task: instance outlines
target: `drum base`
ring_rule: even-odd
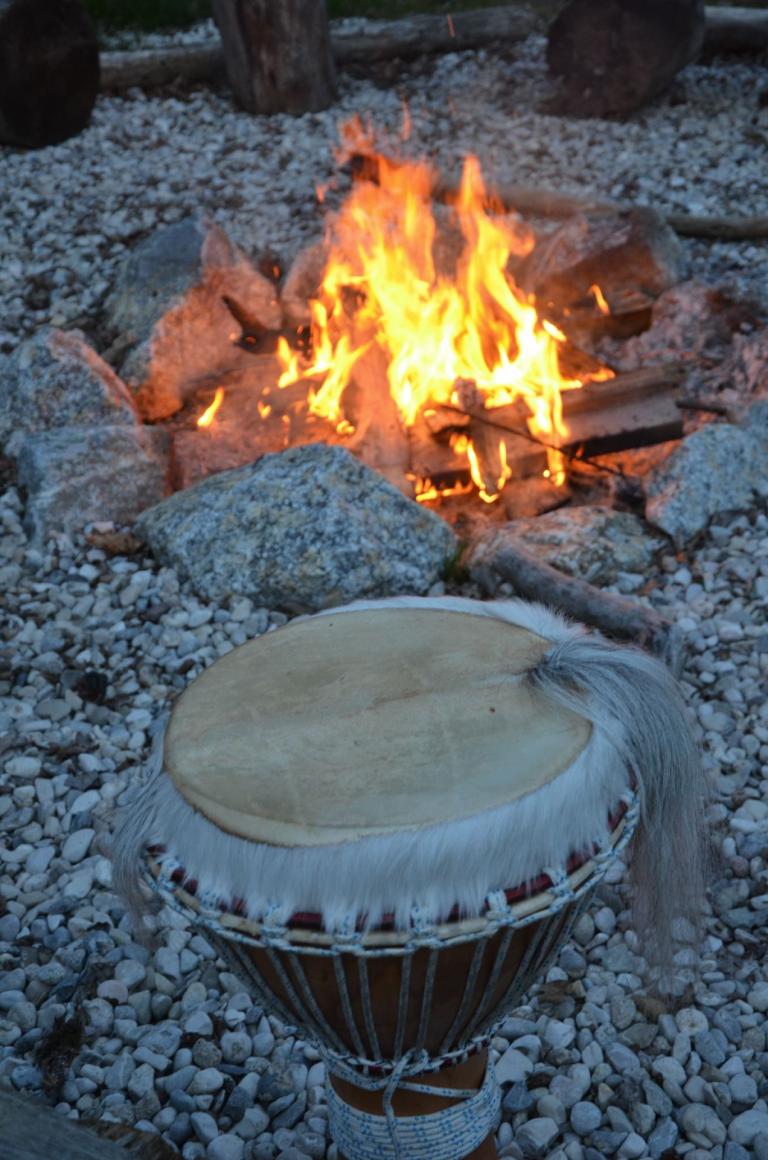
[[[488,1065],[488,1050],[485,1049],[459,1065],[436,1072],[428,1072],[409,1077],[410,1081],[448,1089],[474,1089],[479,1091],[483,1083]],[[392,1107],[397,1117],[404,1117],[433,1114],[461,1102],[460,1098],[454,1099],[432,1096],[422,1093],[398,1090],[393,1097]],[[363,1090],[335,1075],[328,1079],[340,1097],[352,1107],[380,1117],[384,1113],[382,1092]],[[480,1146],[467,1155],[466,1160],[496,1160],[497,1154],[493,1131]],[[346,1156],[340,1153],[339,1160],[357,1160],[352,1156]]]

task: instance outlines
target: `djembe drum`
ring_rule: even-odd
[[[620,858],[642,819],[635,851],[660,924],[668,921],[670,854],[649,857],[648,845],[664,824],[692,847],[696,841],[696,756],[675,686],[662,667],[642,653],[613,646],[535,605],[411,598],[360,604],[301,619],[232,651],[195,680],[175,705],[149,777],[121,819],[114,847],[117,885],[135,899],[139,879],[198,926],[255,997],[320,1048],[327,1066],[330,1128],[346,1160],[446,1160],[491,1156],[501,1100],[487,1052],[493,1029],[544,971],[609,866]]]

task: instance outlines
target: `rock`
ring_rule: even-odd
[[[683,1130],[691,1141],[706,1148],[714,1144],[720,1145],[724,1144],[726,1137],[726,1130],[724,1125],[713,1108],[697,1103],[690,1103],[683,1108],[680,1115],[680,1124]]]
[[[141,1044],[148,1049],[168,1058],[172,1058],[178,1049],[181,1041],[182,1034],[180,1029],[174,1022],[166,1021],[150,1027],[141,1037]]]
[[[533,1061],[524,1053],[513,1048],[509,1048],[501,1057],[495,1066],[496,1076],[500,1084],[507,1083],[517,1084],[525,1081],[527,1075],[533,1071],[534,1065]]]
[[[206,1154],[206,1160],[242,1160],[245,1146],[245,1142],[237,1136],[232,1134],[224,1134],[217,1137],[209,1143]]]
[[[547,1117],[536,1117],[525,1122],[518,1131],[516,1135],[516,1142],[526,1157],[538,1157],[544,1155],[553,1141],[557,1137],[559,1130],[555,1121]]]
[[[679,1134],[678,1127],[671,1118],[666,1117],[657,1123],[648,1140],[648,1146],[651,1157],[655,1160],[659,1160],[662,1154],[672,1148],[676,1142]]]
[[[215,1067],[207,1067],[197,1072],[192,1081],[187,1089],[191,1095],[205,1095],[214,1093],[220,1090],[224,1084],[224,1076]]]
[[[552,1048],[557,1049],[561,1049],[569,1047],[574,1040],[576,1035],[576,1031],[573,1023],[568,1022],[555,1019],[549,1019],[544,1032],[544,1037],[548,1045]]]
[[[241,1064],[252,1054],[252,1042],[250,1036],[242,1032],[225,1032],[221,1038],[221,1049],[224,1060],[230,1063]]]
[[[131,523],[144,509],[158,502],[167,492],[167,435],[159,429],[106,427],[69,427],[27,435],[18,450],[18,479],[27,492],[26,524],[33,541],[43,542],[53,531],[79,533],[88,522],[111,521],[118,524]]]
[[[298,252],[286,276],[281,290],[280,297],[286,322],[296,328],[309,324],[311,320],[309,300],[318,296],[326,266],[328,255],[326,244],[322,240]]]
[[[703,530],[716,514],[749,510],[757,496],[768,496],[768,471],[764,468],[765,457],[761,443],[745,429],[727,424],[710,424],[688,436],[670,456],[647,476],[644,482],[647,499],[645,514],[648,521],[671,536],[678,546],[682,546]]]
[[[78,0],[3,0],[0,10],[0,143],[29,148],[39,148],[61,142],[79,133],[87,126],[99,89],[99,53],[96,29],[83,4]]]
[[[734,1117],[728,1127],[728,1137],[736,1143],[746,1147],[752,1145],[757,1135],[768,1133],[768,1113],[755,1109],[750,1109]]]
[[[504,1111],[512,1115],[521,1111],[526,1111],[534,1105],[535,1101],[533,1093],[528,1090],[525,1082],[524,1081],[514,1082],[504,1098],[502,1104]]]
[[[198,1139],[201,1143],[209,1145],[218,1135],[218,1128],[216,1122],[210,1114],[203,1112],[193,1112],[190,1118],[193,1130]]]
[[[342,448],[316,444],[266,456],[256,463],[211,478],[168,499],[143,514],[135,527],[158,559],[173,566],[204,598],[221,599],[234,593],[250,597],[257,605],[294,611],[312,611],[361,598],[425,592],[439,579],[457,544],[453,533],[441,519],[409,500]]]
[[[530,520],[517,520],[483,534],[472,547],[469,558],[471,574],[493,571],[494,555],[517,542],[544,561],[566,573],[597,585],[613,583],[620,571],[646,572],[661,542],[648,534],[641,521],[632,514],[583,505],[547,513]]]
[[[130,1077],[127,1084],[127,1090],[138,1100],[153,1090],[155,1078],[155,1073],[153,1068],[148,1064],[144,1063],[137,1067]]]
[[[535,295],[537,304],[546,314],[567,326],[570,318],[605,325],[590,288],[598,285],[611,310],[610,317],[618,317],[631,304],[641,303],[644,309],[636,312],[647,326],[652,301],[683,278],[683,254],[680,240],[662,216],[648,207],[638,207],[623,213],[604,213],[572,216],[535,246],[525,266],[523,277],[525,288]]]
[[[625,114],[639,108],[663,92],[681,69],[698,55],[704,41],[705,17],[703,0],[569,0],[550,27],[547,50],[549,72],[560,82],[560,91],[549,109],[570,116],[600,117]]]
[[[138,413],[124,384],[88,344],[80,331],[45,330],[20,345],[6,363],[0,376],[0,443],[8,454],[15,455],[25,434],[55,430],[70,426],[99,426],[135,428],[139,423]]]
[[[728,1043],[726,1037],[720,1029],[712,1029],[701,1032],[695,1036],[694,1045],[697,1052],[704,1061],[716,1068],[725,1061],[728,1051]]]
[[[572,1107],[570,1115],[570,1122],[573,1129],[579,1136],[588,1136],[599,1127],[602,1121],[602,1113],[599,1107],[590,1101],[579,1101]]]
[[[141,412],[148,420],[166,417],[180,409],[190,395],[204,383],[242,366],[249,357],[232,339],[239,327],[223,299],[228,296],[255,325],[277,331],[283,318],[273,284],[253,268],[242,252],[231,243],[222,229],[205,220],[189,219],[159,230],[138,246],[130,256],[105,307],[106,323],[118,337],[112,351],[123,351],[121,374],[135,397]]]
[[[80,862],[87,854],[96,830],[89,828],[83,828],[72,833],[68,836],[62,847],[61,853],[63,858],[71,863]]]

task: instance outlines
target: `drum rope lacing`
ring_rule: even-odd
[[[378,1116],[352,1107],[339,1096],[331,1081],[327,1086],[330,1125],[333,1137],[341,1153],[359,1160],[460,1160],[476,1149],[497,1126],[501,1105],[501,1092],[490,1060],[480,1090],[448,1088],[410,1082],[405,1077],[410,1073],[419,1074],[431,1060],[425,1051],[417,1054],[409,1052],[402,1058],[383,1088],[383,1116]],[[460,1100],[456,1104],[437,1113],[397,1118],[393,1108],[393,1100],[397,1090],[415,1092],[442,1098]],[[382,1090],[380,1086],[366,1086],[366,1090]]]
[[[432,1005],[437,953],[445,946],[474,939],[477,935],[448,938],[438,935],[433,914],[418,905],[412,908],[410,929],[396,948],[369,948],[353,914],[333,930],[333,943],[324,947],[298,946],[286,924],[285,908],[276,902],[264,913],[257,938],[222,923],[215,911],[206,911],[206,899],[198,898],[194,920],[204,926],[216,949],[287,1024],[294,1024],[299,1013],[306,1036],[320,1049],[329,1072],[364,1090],[382,1092],[383,1117],[363,1112],[348,1105],[327,1082],[328,1098],[333,1134],[342,1151],[351,1149],[355,1160],[456,1160],[471,1153],[496,1127],[501,1099],[490,1065],[480,1090],[442,1088],[416,1083],[410,1078],[463,1061],[475,1049],[488,1046],[491,1032],[548,963],[587,904],[594,888],[634,835],[641,807],[637,795],[629,790],[621,797],[627,806],[622,835],[613,846],[602,837],[595,840],[590,877],[574,887],[564,866],[544,868],[551,884],[546,891],[552,899],[546,908],[519,917],[502,889],[488,894],[483,940],[504,931],[482,1001],[467,1024],[466,1017],[480,968],[480,957],[476,950],[456,1016],[436,1055],[429,1055],[424,1048],[427,1021]],[[342,954],[359,958],[363,1025],[374,1052],[379,1052],[365,962],[369,958],[394,955],[404,957],[393,1060],[367,1058],[359,1027],[355,1024],[345,972],[340,967]],[[357,1055],[352,1054],[321,1012],[300,962],[302,954],[333,958],[342,1014]],[[402,1054],[411,961],[417,950],[431,951],[423,989],[416,1045]],[[427,1116],[396,1117],[392,1105],[397,1090],[408,1090],[461,1101],[451,1107]],[[513,981],[494,1006],[493,1000],[513,931],[538,922],[539,926],[524,953]],[[294,1012],[279,1001],[246,952],[248,944],[265,949]],[[146,876],[155,892],[189,919],[191,910],[177,898],[183,891],[167,877],[171,863]],[[541,919],[554,916],[571,906],[566,925],[546,924]],[[292,980],[277,951],[292,952]],[[440,1141],[449,1151],[439,1151]]]

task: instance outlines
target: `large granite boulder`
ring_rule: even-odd
[[[248,355],[237,345],[241,330],[225,300],[229,299],[241,315],[268,331],[280,329],[282,313],[274,284],[257,271],[220,228],[204,220],[189,219],[158,231],[138,246],[127,261],[105,308],[105,322],[116,337],[111,349],[144,417],[151,420],[167,417],[181,408],[187,399],[201,387],[242,366]]]
[[[313,443],[278,454],[267,455],[254,464],[216,475],[163,501],[140,517],[134,528],[161,562],[171,565],[205,598],[221,599],[233,594],[246,595],[259,605],[295,612],[315,611],[361,598],[425,592],[440,578],[457,545],[453,532],[439,517],[410,500],[342,448]]]
[[[630,513],[585,505],[548,512],[535,518],[514,520],[500,527],[492,528],[474,544],[468,556],[470,571],[477,575],[494,572],[494,557],[508,546],[518,543],[546,563],[565,573],[600,587],[614,583],[620,573],[644,573],[651,565],[656,553],[662,545],[660,538],[655,538],[638,518]]]
[[[19,346],[11,357],[0,361],[0,447],[12,455],[26,433],[55,429],[67,426],[105,425],[132,428],[139,423],[138,413],[124,385],[114,372],[89,345],[79,331],[65,332],[54,329],[40,333]]]
[[[704,0],[568,0],[550,27],[547,50],[547,60],[550,72],[560,83],[560,92],[551,106],[552,111],[567,115],[599,117],[631,113],[664,92],[678,72],[697,56],[703,45],[706,25]]]
[[[749,510],[757,500],[768,498],[768,403],[762,402],[753,406],[743,425],[709,424],[687,437],[674,452],[644,480],[647,497],[645,513],[648,521],[665,532],[681,547],[705,529],[715,515]]]
[[[40,543],[56,532],[79,534],[88,523],[111,521],[117,524],[129,524],[146,508],[159,502],[168,491],[168,437],[163,431],[150,428],[101,425],[90,427],[72,426],[26,434],[18,449],[18,482],[26,494],[25,524],[34,543]]]

